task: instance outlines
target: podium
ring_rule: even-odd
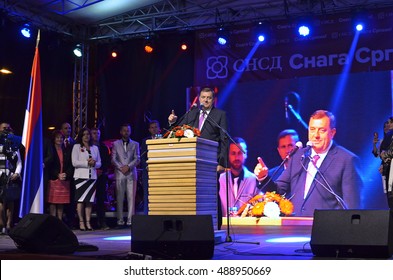
[[[148,167],[149,186],[148,191],[149,211],[148,215],[212,215],[213,219],[213,227],[217,230],[217,172],[216,174],[218,142],[196,137],[191,138],[178,138],[156,139],[146,140],[148,151],[148,159],[147,163]]]

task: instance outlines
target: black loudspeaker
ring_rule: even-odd
[[[46,214],[28,214],[20,220],[16,226],[10,230],[9,236],[13,239],[19,249],[30,252],[36,253],[59,254],[70,254],[76,251],[79,245],[77,237],[65,224],[56,217]]]
[[[214,251],[214,234],[212,216],[210,215],[153,215],[134,215],[132,219],[131,242],[131,248],[132,252],[152,256],[153,259],[191,259],[195,260],[204,259],[212,259]]]
[[[393,216],[391,210],[315,210],[310,244],[313,254],[320,257],[351,258],[389,258],[393,253]]]

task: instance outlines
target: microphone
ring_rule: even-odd
[[[197,103],[193,103],[190,107],[191,108],[174,123],[169,125],[172,127],[175,124],[180,124],[187,115],[193,110],[198,107],[198,104]]]
[[[192,110],[198,107],[198,105],[196,102],[192,104],[189,110],[191,111]]]
[[[285,117],[287,121],[289,121],[288,106],[288,97],[285,97],[284,105],[285,107]]]
[[[304,152],[301,158],[302,160],[307,156],[309,156],[311,148],[313,147],[313,143],[310,141],[309,140],[306,144],[306,149],[305,147]]]
[[[298,143],[297,141],[294,148],[286,157],[286,159],[288,159],[294,155],[300,148],[303,148],[303,146],[302,142],[298,141]]]

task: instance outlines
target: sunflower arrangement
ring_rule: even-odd
[[[185,124],[181,126],[176,126],[164,134],[163,138],[180,138],[178,139],[185,137],[190,138],[195,137],[199,137],[201,133],[199,129]]]
[[[267,192],[264,194],[262,193],[255,196],[245,203],[240,208],[237,213],[238,216],[245,217],[249,216],[254,217],[260,217],[264,216],[272,218],[277,218],[281,215],[287,216],[293,214],[294,207],[291,201],[280,195],[274,192]]]

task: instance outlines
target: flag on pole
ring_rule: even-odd
[[[30,213],[43,213],[44,192],[43,191],[43,148],[42,113],[41,84],[39,51],[38,47],[40,38],[40,30],[38,33],[31,75],[28,101],[25,116],[22,139],[22,143],[26,149],[24,163],[24,167],[22,189],[21,202],[19,216],[22,217]]]

